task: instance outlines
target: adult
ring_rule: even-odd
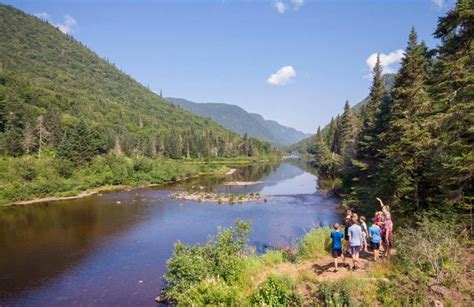
[[[384,232],[383,236],[384,248],[385,251],[384,256],[388,258],[390,256],[390,252],[391,248],[393,245],[393,222],[390,216],[385,220],[384,227]]]

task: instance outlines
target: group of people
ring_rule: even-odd
[[[353,262],[352,269],[356,270],[358,266],[359,255],[361,251],[368,252],[369,248],[373,253],[374,261],[377,261],[380,256],[389,257],[391,248],[393,244],[393,223],[391,215],[389,211],[389,207],[385,205],[381,199],[377,198],[381,207],[381,211],[377,211],[371,221],[371,225],[368,229],[366,222],[366,218],[357,214],[354,209],[349,209],[343,223],[345,231],[341,232],[341,225],[338,223],[334,224],[334,229],[331,233],[332,245],[332,255],[334,259],[334,272],[338,272],[338,258],[342,257],[343,265],[346,266],[344,253],[350,254]]]

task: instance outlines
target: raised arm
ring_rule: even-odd
[[[382,198],[377,197],[376,199],[378,200],[382,208],[384,207],[384,204],[382,200],[380,199]]]

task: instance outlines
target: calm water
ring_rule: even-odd
[[[294,165],[283,163],[278,165],[251,166],[242,168],[231,177],[224,179],[205,177],[188,182],[164,187],[108,193],[75,200],[34,205],[0,208],[0,305],[45,305],[50,306],[79,305],[88,306],[147,305],[154,306],[154,299],[163,285],[162,277],[166,270],[165,263],[171,254],[174,242],[178,240],[191,244],[206,241],[209,235],[215,233],[218,225],[231,226],[236,218],[252,221],[253,229],[249,242],[262,252],[267,246],[284,246],[299,238],[312,227],[335,222],[340,219],[336,209],[336,200],[317,192],[317,177]],[[243,193],[258,192],[264,195],[273,195],[266,203],[260,202],[230,205],[181,201],[170,198],[170,193],[179,189]],[[262,183],[246,186],[224,186],[223,181],[254,180]]]

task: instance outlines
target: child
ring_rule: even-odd
[[[379,251],[380,247],[381,237],[380,227],[373,223],[369,229],[368,231],[369,233],[371,249],[373,251],[374,255],[374,261],[378,260]]]
[[[361,216],[359,220],[361,228],[362,228],[362,246],[364,251],[367,252],[368,252],[367,241],[368,231],[366,221],[365,223],[366,219],[364,216]]]
[[[357,215],[354,214],[352,218],[353,225],[350,227],[348,231],[352,257],[353,261],[353,270],[357,269],[358,260],[362,242],[362,229],[360,225],[358,225],[357,220]]]
[[[343,225],[344,223],[345,229],[344,227],[345,245],[345,251],[346,253],[350,253],[350,248],[348,230],[349,228],[352,224],[351,218],[353,213],[351,209],[348,209],[346,213],[346,215]]]
[[[384,231],[383,235],[384,247],[385,252],[384,256],[388,258],[390,255],[390,248],[392,247],[393,243],[393,223],[391,218],[390,217],[386,219],[384,226]]]
[[[342,252],[342,240],[344,236],[342,232],[340,232],[340,226],[337,222],[333,227],[334,227],[334,231],[331,232],[332,244],[332,255],[334,259],[334,265],[335,267],[334,272],[338,272],[338,257],[342,257],[343,264],[345,267],[345,260],[344,256]]]

